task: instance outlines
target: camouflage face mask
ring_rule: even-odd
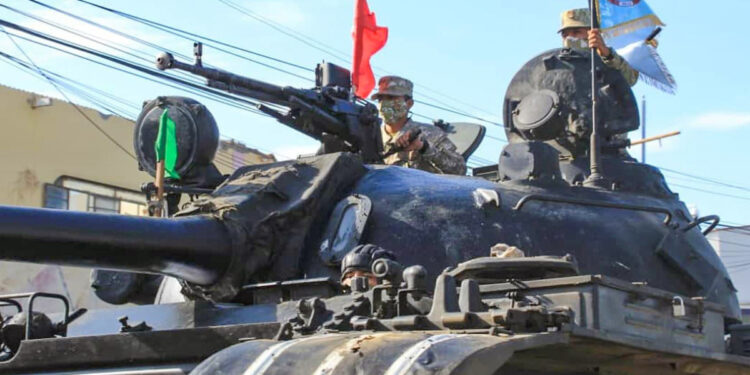
[[[574,37],[569,36],[564,38],[563,43],[563,47],[575,50],[584,50],[588,49],[588,41],[585,39]]]
[[[401,97],[390,99],[384,99],[380,101],[378,106],[380,114],[383,120],[387,124],[394,124],[406,118],[408,114],[408,110],[405,98]]]

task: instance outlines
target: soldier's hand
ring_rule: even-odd
[[[413,142],[409,143],[409,139],[412,131],[407,131],[396,140],[396,145],[400,147],[404,151],[415,151],[423,149],[424,143],[419,136]]]
[[[602,57],[608,57],[612,54],[609,48],[605,43],[599,29],[591,29],[588,33],[588,44],[590,48],[596,48],[598,53]]]

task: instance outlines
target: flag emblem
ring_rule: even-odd
[[[635,69],[640,73],[639,78],[644,82],[668,93],[674,93],[677,87],[676,82],[659,55],[655,49],[656,41],[651,39],[658,28],[664,26],[663,22],[657,17],[648,5],[645,0],[632,1],[616,0],[599,0],[597,9],[603,36],[607,44],[614,49]]]
[[[607,0],[611,3],[617,6],[627,7],[631,7],[636,5],[642,0]]]
[[[388,29],[377,25],[375,14],[370,11],[366,0],[356,0],[355,9],[354,27],[352,35],[354,40],[352,76],[352,83],[355,89],[355,95],[361,98],[366,98],[375,86],[375,79],[370,62],[370,58],[385,45],[388,37]]]

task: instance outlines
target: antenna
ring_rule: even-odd
[[[597,94],[596,85],[596,56],[597,52],[595,47],[590,48],[591,54],[591,87],[592,109],[592,131],[590,137],[590,147],[589,151],[590,161],[590,174],[583,183],[584,186],[591,187],[606,188],[608,183],[601,170],[600,158],[600,148],[596,117]],[[599,28],[595,2],[597,0],[589,0],[591,30]]]
[[[646,140],[646,99],[645,94],[642,98],[642,104],[641,127],[641,138]],[[646,162],[646,143],[644,142],[641,146],[641,155],[642,153],[641,161],[644,165]]]

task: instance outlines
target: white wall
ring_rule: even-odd
[[[750,227],[743,228],[714,230],[707,237],[710,242],[721,258],[728,270],[734,285],[738,290],[738,297],[741,304],[746,305],[750,304]]]

